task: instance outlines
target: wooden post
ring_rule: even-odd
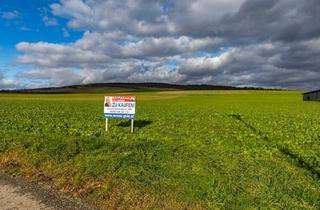
[[[134,129],[134,119],[131,119],[131,133],[133,133]]]
[[[108,118],[106,118],[105,128],[107,132],[108,130]]]

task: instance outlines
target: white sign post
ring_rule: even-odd
[[[106,131],[108,131],[108,118],[110,118],[131,119],[131,132],[133,132],[133,128],[135,115],[135,105],[136,107],[135,100],[135,96],[105,96],[104,105],[104,115],[106,119]]]

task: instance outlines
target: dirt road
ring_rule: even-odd
[[[80,210],[95,209],[77,200],[71,199],[47,187],[43,186],[33,183],[31,183],[21,178],[13,177],[4,173],[0,171],[0,210],[61,210]]]

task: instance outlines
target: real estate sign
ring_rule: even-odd
[[[117,118],[130,119],[134,119],[135,117],[135,104],[136,106],[135,100],[135,96],[105,96],[104,105],[104,114],[105,118]]]

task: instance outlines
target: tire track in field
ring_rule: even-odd
[[[276,142],[276,146],[279,152],[295,162],[297,166],[303,169],[308,171],[319,179],[320,179],[320,171],[317,170],[315,166],[307,162],[298,154],[292,151],[288,148],[284,146],[277,143]],[[242,118],[240,114],[229,114],[228,116],[242,123],[248,128],[255,133],[262,139],[267,142],[270,143],[270,140],[269,135],[256,128],[247,122]]]

